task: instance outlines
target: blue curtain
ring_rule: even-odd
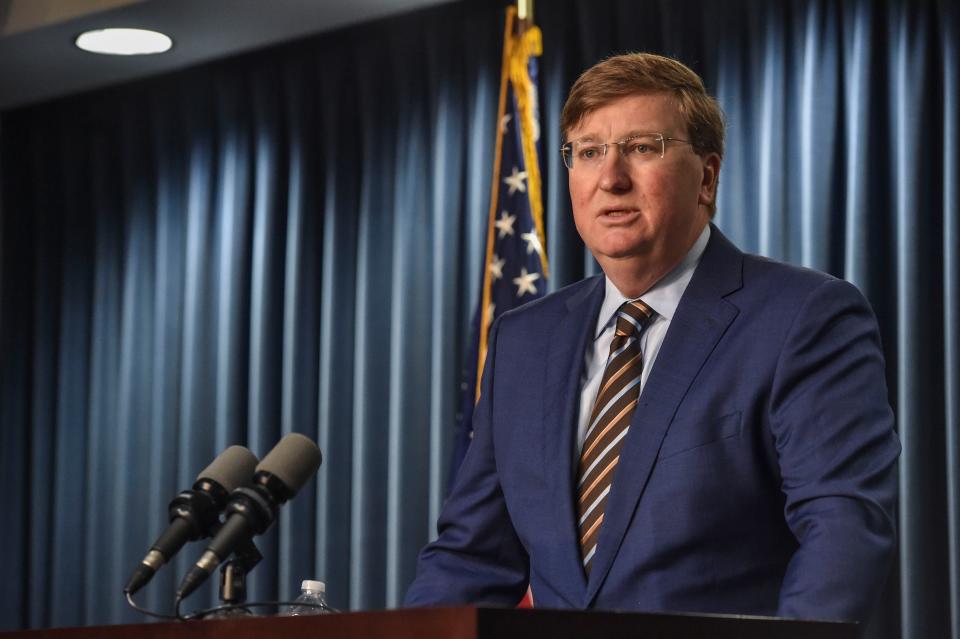
[[[333,606],[358,610],[398,606],[442,502],[462,362],[478,288],[492,157],[500,57],[501,7],[487,2],[461,2],[151,79],[0,114],[0,350],[0,478],[5,486],[0,628],[139,621],[120,596],[121,585],[166,521],[166,502],[227,444],[244,443],[261,456],[287,431],[315,437],[325,454],[319,477],[285,508],[277,527],[258,541],[265,559],[249,580],[253,598],[290,597],[303,577],[325,579]],[[560,155],[559,112],[576,74],[606,54],[647,49],[677,56],[702,74],[728,114],[728,138],[716,223],[744,249],[830,272],[855,282],[871,301],[881,322],[893,405],[902,441],[899,559],[869,633],[871,637],[960,637],[960,228],[958,148],[958,19],[956,3],[932,0],[751,2],[556,0],[537,7],[544,40],[540,90],[547,241],[555,289],[598,269],[574,232]],[[191,545],[142,592],[142,604],[162,610],[199,548]],[[212,585],[195,604],[213,600]]]

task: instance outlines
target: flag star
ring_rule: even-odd
[[[524,181],[527,177],[527,173],[524,171],[519,171],[517,167],[513,167],[512,174],[503,178],[504,183],[508,184],[509,190],[509,195],[513,195],[516,191],[526,192],[526,185]]]
[[[498,238],[501,239],[508,235],[514,235],[513,225],[516,219],[516,216],[511,215],[505,210],[501,212],[501,217],[495,221],[495,227],[499,230]]]
[[[494,254],[488,268],[494,280],[502,279],[503,275],[502,271],[506,261]]]
[[[531,254],[535,251],[538,255],[542,255],[542,245],[539,239],[539,236],[534,228],[530,232],[521,234],[521,239],[527,242],[527,255]]]
[[[507,133],[507,128],[509,123],[512,118],[512,114],[507,113],[501,118],[500,125],[500,129],[501,133]]]
[[[520,297],[528,292],[535,295],[537,290],[533,282],[540,278],[540,273],[528,273],[526,268],[521,268],[521,275],[513,279],[513,283],[518,286],[517,296]]]

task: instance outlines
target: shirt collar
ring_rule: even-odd
[[[639,298],[628,298],[619,291],[609,278],[605,276],[605,296],[598,317],[594,338],[595,339],[613,322],[616,312],[624,302],[640,299],[661,316],[670,321],[675,313],[685,289],[689,283],[710,238],[710,226],[708,223],[682,261]]]

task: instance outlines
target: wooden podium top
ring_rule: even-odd
[[[407,609],[373,612],[340,613],[305,617],[250,617],[233,619],[3,632],[0,639],[105,639],[137,638],[144,639],[305,639],[312,637],[327,639],[528,639],[532,637],[549,637],[553,639],[574,639],[636,637],[655,639],[852,639],[857,636],[857,624],[785,620],[772,618],[727,615],[664,614],[532,609],[525,610],[473,607]]]

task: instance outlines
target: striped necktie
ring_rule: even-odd
[[[617,312],[616,332],[611,344],[608,358],[581,452],[578,473],[578,515],[581,555],[585,572],[589,575],[604,514],[604,509],[614,473],[639,395],[642,366],[640,336],[654,312],[640,300],[625,302]]]

